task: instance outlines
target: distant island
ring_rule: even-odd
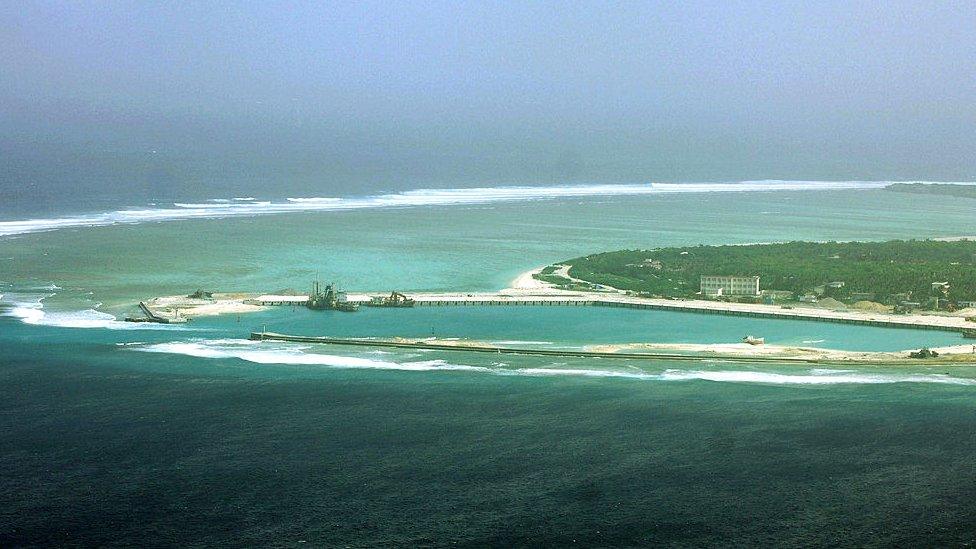
[[[736,301],[777,303],[794,301],[813,303],[828,299],[835,303],[876,303],[895,308],[956,309],[976,306],[976,241],[954,241],[911,240],[879,242],[795,242],[770,244],[679,247],[605,252],[569,260],[542,270],[536,278],[569,289],[597,289],[609,287],[647,296],[679,298],[701,297]]]
[[[883,188],[887,191],[919,194],[949,196],[969,198],[976,198],[976,185],[972,185],[941,183],[896,183]]]

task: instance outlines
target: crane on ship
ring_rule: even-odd
[[[389,296],[385,297],[375,296],[367,304],[368,306],[377,307],[396,307],[400,308],[407,307],[414,307],[416,303],[414,299],[408,297],[404,294],[394,290]]]
[[[358,310],[358,304],[346,301],[346,294],[338,290],[333,283],[326,284],[323,290],[317,279],[313,284],[312,291],[306,304],[309,309],[316,310],[335,310],[347,312],[354,312]]]

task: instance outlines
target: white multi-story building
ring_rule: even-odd
[[[701,295],[716,297],[719,296],[756,296],[760,295],[760,276],[710,276],[701,276]]]

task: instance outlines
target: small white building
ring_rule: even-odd
[[[707,296],[715,297],[722,296],[756,296],[760,295],[760,276],[732,276],[710,275],[702,275],[700,282],[701,294]]]

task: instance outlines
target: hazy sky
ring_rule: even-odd
[[[976,3],[968,2],[518,2],[289,3],[225,2],[9,2],[0,3],[0,147],[0,185],[42,185],[70,174],[80,180],[157,177],[138,160],[148,153],[167,160],[163,178],[214,181],[227,178],[322,181],[323,186],[360,177],[367,187],[467,184],[770,178],[889,178],[976,179]]]

